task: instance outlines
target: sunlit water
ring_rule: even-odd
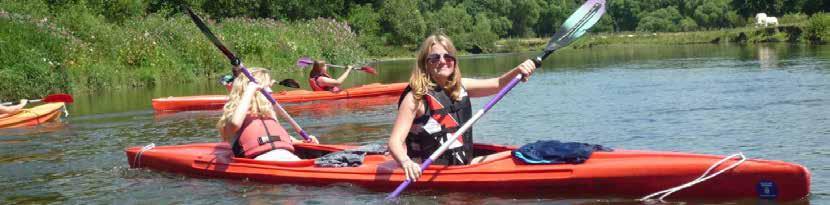
[[[548,139],[596,143],[616,148],[675,151],[725,155],[743,151],[748,157],[781,160],[805,165],[812,173],[811,196],[800,203],[830,204],[830,126],[830,47],[813,47],[780,45],[758,46],[727,46],[693,45],[689,46],[626,46],[560,51],[527,83],[520,84],[475,126],[476,142],[518,145]],[[382,203],[386,193],[375,192],[345,184],[321,187],[297,185],[275,185],[244,181],[196,178],[144,169],[129,169],[123,148],[148,144],[167,145],[219,141],[214,125],[220,113],[216,111],[205,111],[157,114],[150,108],[150,99],[157,97],[223,93],[222,88],[211,82],[190,86],[171,85],[145,90],[130,90],[76,97],[76,102],[69,110],[71,115],[62,123],[52,123],[30,128],[0,130],[0,203],[167,204],[176,203],[199,204],[351,204]],[[395,97],[364,101],[354,100],[288,105],[289,110],[303,127],[326,143],[364,144],[386,142],[393,118]],[[567,198],[551,193],[544,195],[500,194],[496,195],[456,192],[422,192],[406,192],[400,202],[418,204],[470,203],[475,204],[603,204],[612,203],[637,204],[633,199],[611,198]],[[461,63],[466,77],[494,77],[533,54],[519,54],[464,57]],[[375,65],[382,75],[372,76],[354,73],[349,85],[373,82],[399,82],[407,79],[412,61],[395,61]],[[488,98],[473,99],[474,110],[480,108]],[[754,201],[728,201],[719,203],[758,204]],[[301,73],[289,77],[302,79]]]

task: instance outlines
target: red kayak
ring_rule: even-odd
[[[611,152],[595,152],[584,164],[531,165],[507,156],[480,164],[461,166],[430,165],[423,173],[419,181],[412,184],[409,189],[428,189],[471,192],[541,193],[558,193],[556,195],[641,197],[686,183],[699,177],[711,166],[724,158],[723,156],[668,152],[618,150]],[[226,143],[200,143],[174,146],[159,146],[140,153],[141,147],[132,147],[125,150],[129,165],[134,168],[144,168],[186,174],[195,177],[241,179],[270,183],[289,183],[313,185],[325,185],[335,183],[352,183],[375,191],[390,192],[403,181],[404,174],[395,161],[389,155],[367,155],[362,166],[357,167],[335,168],[315,167],[312,159],[327,153],[353,147],[342,145],[295,144],[297,154],[305,160],[294,162],[268,162],[232,157],[232,152]],[[801,199],[809,195],[810,173],[804,166],[778,161],[749,159],[719,175],[672,194],[668,199],[684,198],[703,199],[747,199],[758,198],[785,201]],[[515,147],[495,145],[476,144],[474,153],[485,154],[515,150]],[[739,160],[730,159],[713,170],[718,171]]]
[[[409,83],[403,83],[383,84],[375,83],[347,89],[339,92],[295,90],[271,94],[279,103],[291,103],[324,100],[331,100],[355,98],[370,97],[392,95],[400,95]],[[227,95],[204,95],[200,96],[175,97],[157,98],[152,100],[152,106],[157,111],[177,111],[200,110],[210,110],[221,109],[227,100]]]

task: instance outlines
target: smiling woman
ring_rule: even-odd
[[[478,163],[500,156],[508,156],[509,152],[496,153],[497,156],[484,156],[473,158],[473,140],[472,131],[465,131],[460,139],[449,139],[450,134],[458,131],[461,126],[471,119],[473,115],[469,98],[493,95],[508,84],[513,78],[520,74],[526,78],[530,76],[536,67],[531,60],[527,60],[518,66],[499,77],[487,79],[472,79],[462,78],[460,67],[455,58],[456,49],[449,37],[440,34],[427,37],[422,44],[416,60],[416,65],[413,69],[409,87],[404,91],[399,102],[398,114],[388,143],[392,154],[396,160],[405,171],[408,180],[413,181],[417,180],[421,173],[420,165],[415,160],[427,162],[433,152],[438,151],[441,146],[450,141],[449,150],[433,160],[438,164],[451,165],[462,165]]]

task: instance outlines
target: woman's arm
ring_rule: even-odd
[[[496,78],[484,79],[473,79],[463,78],[462,83],[467,91],[470,97],[480,97],[487,96],[495,94],[510,82],[516,75],[520,74],[524,74],[523,82],[524,80],[525,82],[535,69],[535,64],[530,60],[526,60],[515,68],[509,71],[501,76]]]
[[[353,69],[352,66],[347,66],[346,71],[342,74],[337,79],[333,79],[328,77],[322,76],[317,78],[317,82],[322,86],[340,86],[345,80]]]
[[[28,101],[29,100],[22,99],[19,104],[12,106],[8,106],[0,105],[0,114],[10,114],[18,112],[24,107],[25,107]]]
[[[244,120],[250,108],[252,99],[256,93],[263,87],[258,84],[251,82],[245,87],[243,95],[238,104],[231,117],[227,122],[223,130],[223,136],[231,136],[239,130],[244,122]]]
[[[404,143],[409,131],[416,116],[421,103],[419,102],[415,102],[412,94],[410,91],[404,98],[398,110],[398,114],[395,121],[388,144],[389,150],[393,157],[401,166],[405,171],[407,179],[414,182],[421,175],[420,166],[409,158]]]

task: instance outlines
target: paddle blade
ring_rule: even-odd
[[[372,67],[368,66],[361,66],[363,67],[357,69],[362,71],[373,75],[377,75],[377,74],[376,70]]]
[[[545,52],[551,52],[568,45],[575,39],[580,37],[600,19],[605,12],[605,0],[589,0],[578,8],[561,26],[554,35],[545,48]]]
[[[45,97],[45,98],[41,101],[50,103],[55,102],[63,102],[69,104],[73,103],[74,101],[73,97],[71,95],[62,93],[60,94],[53,94]]]
[[[303,58],[298,59],[296,63],[297,67],[305,68],[306,67],[313,64],[314,63],[310,58],[306,57],[301,57]]]
[[[285,79],[281,81],[277,84],[287,87],[296,88],[300,88],[300,86],[298,82],[293,79]]]

